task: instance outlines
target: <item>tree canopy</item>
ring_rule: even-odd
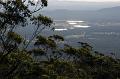
[[[92,45],[91,47],[88,43],[79,42],[80,46],[78,47],[74,47],[64,43],[62,47],[59,46],[59,43],[64,42],[64,38],[61,36],[57,35],[45,36],[41,35],[42,30],[43,30],[48,27],[50,28],[53,23],[53,21],[50,17],[44,16],[39,12],[42,8],[47,7],[49,1],[45,0],[39,0],[36,2],[33,0],[0,0],[0,78],[3,79],[120,79],[120,60],[118,59],[113,58],[109,56],[105,56],[105,55],[93,50]],[[31,36],[30,40],[28,40],[23,36],[15,31],[17,29],[16,28],[29,26],[29,24],[32,24],[36,29],[32,35]],[[33,47],[29,49],[28,48],[32,43]],[[34,43],[31,41],[35,41]]]

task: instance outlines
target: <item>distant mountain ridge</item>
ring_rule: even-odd
[[[78,2],[73,0],[71,3],[71,1],[67,1],[63,0],[64,1],[56,0],[47,0],[49,1],[47,9],[46,7],[45,10],[49,10],[62,9],[75,10],[98,10],[103,8],[107,8],[115,6],[119,6],[120,4],[120,2],[86,2],[88,1],[84,2]]]
[[[106,8],[99,10],[102,11],[120,11],[120,6],[115,6],[117,7]]]
[[[44,11],[43,10],[43,14],[53,17],[53,19],[75,19],[79,20],[94,21],[120,21],[120,6],[118,6],[114,7],[106,8],[94,11],[90,11],[76,10],[67,10],[63,9],[59,10],[58,8],[58,10]]]

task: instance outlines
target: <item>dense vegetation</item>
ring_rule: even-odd
[[[76,48],[66,44],[63,44],[61,47],[59,43],[64,42],[64,38],[60,36],[56,35],[54,35],[47,37],[40,35],[41,32],[46,28],[51,26],[53,22],[51,18],[38,14],[38,16],[36,16],[36,12],[47,6],[47,1],[45,0],[40,0],[37,2],[35,2],[31,0],[1,0],[0,3],[0,79],[120,79],[120,60],[118,59],[113,58],[109,56],[106,56],[98,52],[94,51],[90,45],[86,43],[79,42],[80,46]],[[29,24],[33,24],[36,29],[35,31],[29,40],[29,41],[23,36],[22,36],[15,31],[16,28],[29,26]],[[34,46],[30,49],[28,49],[30,45]],[[35,41],[34,43],[31,41]]]

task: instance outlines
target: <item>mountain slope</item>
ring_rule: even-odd
[[[120,6],[115,6],[117,7],[106,8],[99,10],[99,11],[112,12],[120,12]]]
[[[66,9],[62,10],[57,10],[47,11],[43,11],[43,15],[44,14],[48,15],[54,18],[55,19],[72,19],[79,20],[94,21],[120,21],[120,17],[119,19],[120,15],[120,6],[116,6],[118,7],[106,8],[100,10],[94,11],[87,11],[73,10],[64,10]]]

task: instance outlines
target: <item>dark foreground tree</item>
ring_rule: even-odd
[[[107,56],[103,56],[105,55],[93,51],[91,46],[86,43],[79,42],[80,46],[75,48],[66,44],[63,43],[62,47],[58,45],[62,45],[60,43],[64,42],[64,38],[60,36],[56,35],[45,37],[39,34],[44,30],[44,29],[51,26],[53,22],[51,19],[38,13],[42,8],[47,6],[47,0],[38,0],[36,3],[35,0],[0,0],[0,79],[120,79],[120,60],[118,59],[112,59],[114,58]],[[32,37],[28,40],[23,36],[16,31],[16,28],[23,28],[30,25],[34,25],[32,26],[36,29],[31,36]],[[32,48],[29,48],[30,45],[32,45]]]
[[[38,14],[36,15],[35,13],[42,9],[42,8],[47,6],[47,0],[37,0],[39,1],[31,0],[0,0],[0,63],[1,61],[0,70],[0,77],[3,78],[11,78],[22,70],[24,69],[24,64],[25,66],[27,62],[28,64],[30,60],[31,63],[31,57],[26,50],[28,47],[32,42],[40,33],[44,28],[49,27],[51,26],[52,22],[53,21],[49,18],[40,14]],[[16,32],[16,28],[19,28],[29,26],[30,24],[33,25],[36,30],[34,32],[31,36],[30,40],[28,42],[27,39],[23,36],[22,36]]]

